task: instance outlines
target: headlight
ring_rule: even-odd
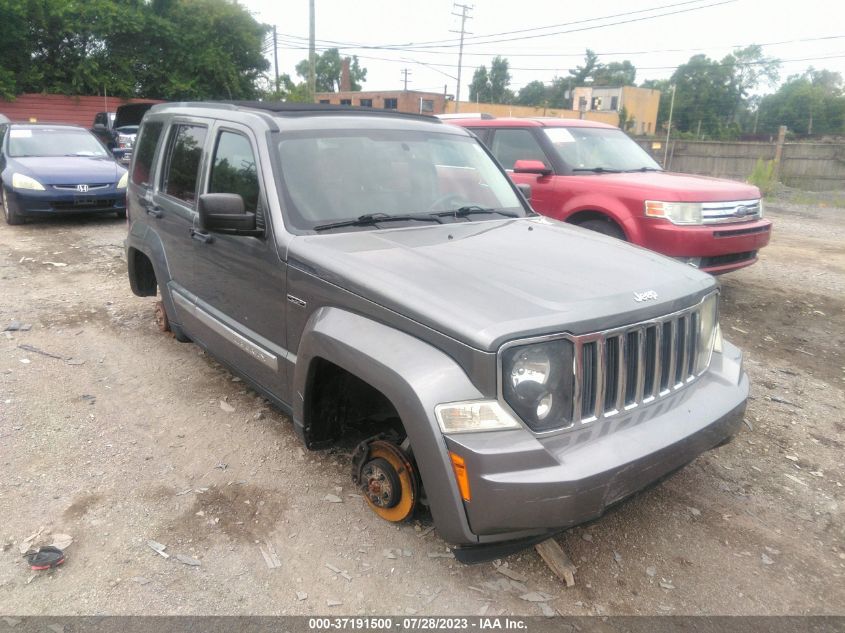
[[[121,148],[131,148],[133,139],[131,136],[123,135],[118,135],[118,143]]]
[[[122,189],[127,187],[128,179],[128,172],[124,172],[117,184],[117,189]]]
[[[566,340],[558,340],[509,348],[502,353],[502,379],[504,400],[535,433],[569,426],[572,419],[572,399],[574,384],[573,357],[573,344]]]
[[[23,189],[40,191],[44,191],[45,189],[42,184],[33,178],[19,173],[14,173],[12,177],[12,187],[15,189]]]
[[[650,217],[667,219],[672,223],[681,225],[698,224],[702,223],[702,203],[675,202],[645,201],[645,216]]]
[[[720,333],[718,326],[718,294],[713,294],[702,303],[698,318],[699,330],[697,340],[698,344],[697,357],[697,362],[695,370],[696,374],[703,372],[709,365],[718,332]]]
[[[487,431],[519,428],[520,424],[495,401],[471,401],[436,405],[435,414],[439,425],[443,433],[454,433],[478,431]]]

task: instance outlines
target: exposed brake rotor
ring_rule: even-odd
[[[373,439],[361,443],[353,453],[353,479],[372,510],[381,517],[392,522],[403,522],[412,515],[419,496],[419,479],[410,457],[400,446],[382,439]]]

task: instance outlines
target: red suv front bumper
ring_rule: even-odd
[[[719,274],[733,271],[750,265],[757,261],[757,252],[770,242],[772,226],[771,220],[763,219],[751,222],[715,224],[700,226],[682,226],[673,224],[666,220],[643,218],[640,223],[640,245],[672,257],[683,258],[701,258],[699,268],[712,274]]]

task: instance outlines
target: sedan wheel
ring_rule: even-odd
[[[0,184],[0,190],[2,190],[2,204],[6,223],[10,225],[18,225],[23,223],[23,220],[11,206],[11,205],[6,188]]]

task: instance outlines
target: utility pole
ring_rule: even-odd
[[[676,86],[673,83],[672,88],[672,95],[670,103],[670,110],[667,128],[666,145],[665,143],[664,154],[663,168],[666,169],[667,168],[667,164],[669,148],[671,130],[675,97]]]
[[[279,90],[279,82],[278,59],[278,51],[277,32],[277,28],[275,24],[273,27],[273,38],[274,60],[275,82],[275,89],[277,93]]]
[[[315,68],[316,64],[315,37],[315,0],[309,0],[309,58],[308,81],[308,91],[311,102],[316,102],[316,72]]]
[[[408,91],[408,76],[413,73],[407,68],[405,68],[400,71],[403,75],[404,87],[404,91]]]
[[[449,32],[460,33],[460,40],[458,66],[457,83],[455,106],[455,112],[459,112],[460,104],[462,62],[464,39],[466,33],[465,28],[466,19],[471,19],[467,12],[473,9],[472,5],[454,3],[453,8],[460,9],[460,14],[453,11],[452,15],[457,16],[461,18],[461,27],[460,31],[453,30]]]

